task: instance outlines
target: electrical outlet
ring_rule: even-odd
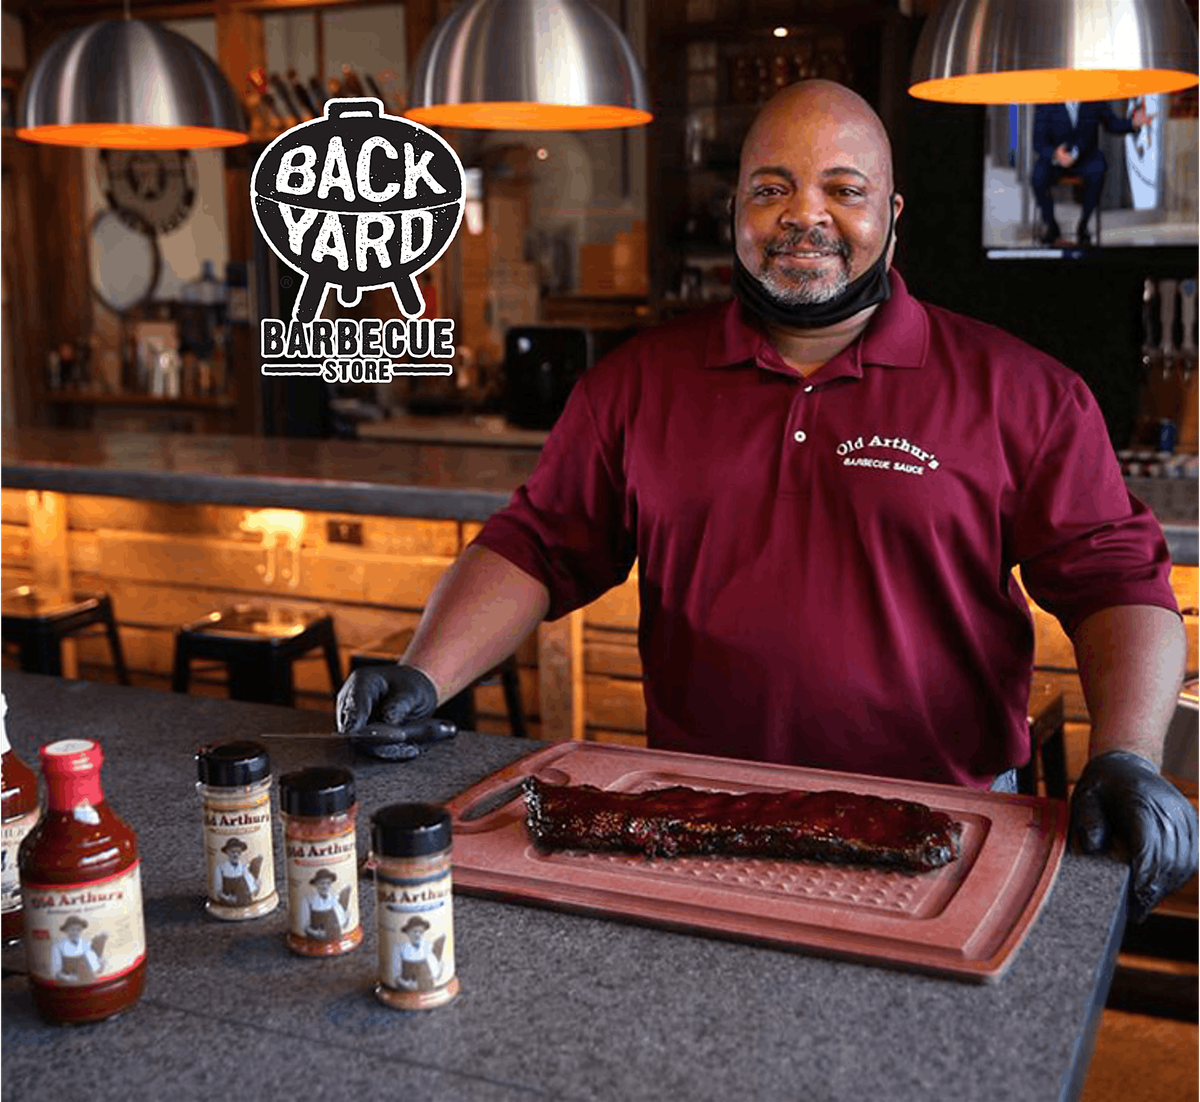
[[[332,519],[327,521],[327,539],[329,543],[337,543],[358,546],[363,546],[363,530],[361,521],[337,520]]]

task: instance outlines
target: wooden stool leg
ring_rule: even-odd
[[[518,737],[527,737],[528,733],[525,724],[520,694],[518,667],[514,656],[510,656],[501,666],[500,672],[503,691],[512,735]]]
[[[294,703],[290,661],[264,653],[248,653],[244,648],[240,653],[228,655],[225,660],[228,671],[229,695],[231,699],[246,702],[279,704],[292,707]]]
[[[110,597],[104,596],[100,604],[100,614],[104,623],[116,672],[120,684],[127,686],[131,684],[123,653],[121,642]]]
[[[45,674],[62,677],[62,663],[61,642],[53,632],[34,624],[22,637],[20,643],[20,667],[25,672]]]
[[[270,682],[270,702],[289,707],[295,707],[295,698],[293,674],[293,664],[291,660],[276,657],[271,663]]]
[[[325,659],[329,674],[332,694],[336,698],[342,683],[342,677],[339,654],[335,637],[331,630],[328,637],[323,644]]]
[[[1068,794],[1065,741],[1065,729],[1060,725],[1043,743],[1041,749],[1042,765],[1047,797],[1066,799]]]
[[[176,636],[172,683],[172,691],[179,693],[187,693],[190,679],[190,647],[186,636],[177,632]]]

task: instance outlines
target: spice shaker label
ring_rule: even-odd
[[[248,906],[258,900],[267,898],[275,892],[271,807],[269,789],[264,791],[225,798],[207,797],[204,809],[205,848],[209,899],[214,903],[237,908]]]
[[[341,834],[310,840],[294,837],[295,826],[290,826],[287,841],[287,885],[289,905],[289,929],[297,938],[334,943],[359,926],[358,879],[355,830],[352,822],[351,829]]]
[[[380,979],[385,986],[403,992],[423,993],[444,987],[454,979],[455,969],[452,898],[452,879],[448,869],[428,877],[413,879],[389,877],[376,869],[378,932]]]
[[[68,888],[24,882],[24,916],[29,970],[32,976],[45,983],[63,987],[83,985],[116,978],[133,970],[146,956],[139,861],[115,876]]]
[[[25,836],[37,823],[40,816],[40,809],[36,808],[26,814],[4,823],[2,827],[2,853],[0,853],[0,912],[7,914],[20,910],[22,902],[18,862],[18,851],[20,843]]]

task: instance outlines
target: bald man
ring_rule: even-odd
[[[642,333],[595,366],[576,386],[530,477],[441,580],[400,663],[355,672],[338,693],[338,727],[352,738],[373,720],[396,725],[425,715],[506,657],[537,624],[588,604],[639,565],[640,653],[650,747],[1005,790],[1031,754],[1027,718],[1033,643],[1030,616],[1013,568],[1040,605],[1057,615],[1075,644],[1092,721],[1091,756],[1073,795],[1073,830],[1089,852],[1120,838],[1131,858],[1131,912],[1139,918],[1196,870],[1196,815],[1157,768],[1184,665],[1185,643],[1161,530],[1146,508],[1127,494],[1098,407],[1081,379],[1067,368],[999,330],[915,300],[891,264],[903,200],[894,190],[889,138],[871,106],[841,85],[811,80],[786,89],[764,107],[744,141],[736,199],[734,299]]]

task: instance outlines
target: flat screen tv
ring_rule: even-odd
[[[995,259],[1039,257],[1084,259],[1134,247],[1196,247],[1200,242],[1198,204],[1197,90],[1182,93],[1143,96],[1136,99],[1074,104],[992,106],[986,109],[986,126],[982,240],[987,256]],[[1143,125],[1129,129],[1135,119]]]

